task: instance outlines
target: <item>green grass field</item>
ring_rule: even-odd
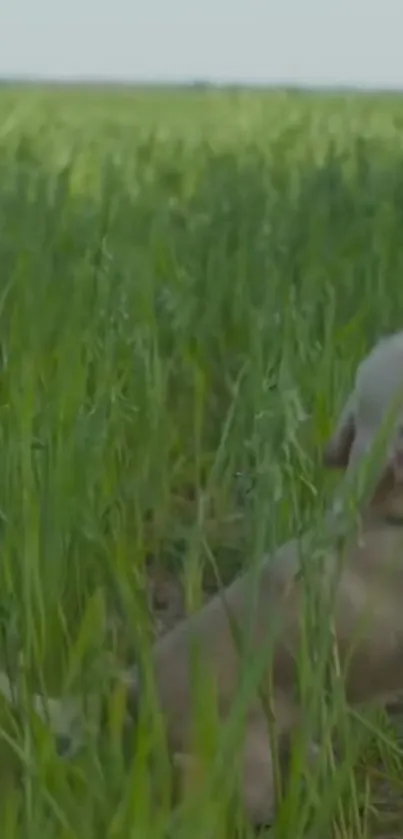
[[[313,522],[329,500],[335,478],[321,470],[321,449],[350,384],[355,364],[380,335],[403,326],[403,97],[282,93],[50,90],[0,88],[0,522],[2,539],[0,574],[1,661],[28,697],[32,689],[54,694],[104,689],[111,667],[136,660],[153,628],[143,588],[148,563],[182,578],[189,609],[200,603],[202,581],[209,587],[217,570],[226,581],[249,561]],[[232,837],[236,829],[224,811],[223,771],[213,791],[176,815],[152,803],[146,763],[152,731],[144,724],[129,769],[120,755],[121,695],[117,691],[111,698],[109,737],[88,736],[84,751],[72,760],[58,758],[45,728],[29,713],[16,720],[4,705],[1,717],[0,777],[0,833],[3,839],[213,837]],[[342,766],[335,765],[329,744],[320,769],[303,790],[299,761],[274,834],[280,839],[365,839],[403,836],[403,750],[391,724],[377,712],[365,721],[352,720],[338,700],[338,724],[349,746]],[[318,698],[322,727],[323,736],[330,717]]]

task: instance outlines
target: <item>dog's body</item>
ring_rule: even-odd
[[[218,709],[221,719],[227,718],[238,689],[241,660],[230,616],[242,633],[247,630],[252,651],[258,649],[272,637],[274,646],[260,687],[269,689],[277,737],[285,736],[297,725],[303,712],[298,696],[298,660],[306,603],[306,582],[301,564],[301,554],[309,564],[315,542],[309,534],[301,541],[290,541],[263,563],[257,582],[257,594],[252,610],[250,596],[251,572],[241,577],[194,615],[185,620],[155,643],[151,652],[151,664],[160,708],[164,717],[170,750],[188,766],[192,759],[192,676],[190,649],[193,641],[215,683]],[[317,596],[326,604],[335,599],[327,621],[331,623],[344,678],[347,699],[352,704],[385,699],[403,687],[403,434],[398,420],[388,441],[387,452],[367,507],[361,511],[355,532],[349,535],[344,550],[340,548],[337,516],[330,515],[326,525],[329,538],[327,552],[319,567]],[[325,454],[327,465],[345,469],[348,479],[372,446],[392,401],[403,385],[403,334],[384,340],[358,369],[355,390],[349,399]],[[245,808],[252,821],[261,823],[271,818],[273,802],[273,774],[267,722],[259,692],[255,691],[246,712],[246,734],[243,755],[242,785]],[[138,702],[139,683],[134,679],[129,685],[130,700],[134,705]]]
[[[228,713],[239,683],[239,654],[228,614],[242,630],[247,627],[252,639],[252,650],[267,642],[270,633],[277,633],[270,670],[262,688],[272,686],[271,697],[277,737],[288,733],[300,720],[301,708],[297,699],[298,663],[305,582],[300,563],[301,544],[292,540],[279,549],[275,556],[266,560],[258,582],[258,595],[252,615],[248,595],[251,573],[240,578],[197,613],[184,621],[155,644],[152,653],[152,664],[159,703],[165,719],[169,744],[173,753],[186,754],[191,748],[192,687],[190,648],[194,641],[215,680],[219,712],[224,719]],[[334,573],[340,558],[337,527],[331,514],[328,519],[330,548],[320,571],[319,596],[328,597],[330,588],[335,588],[333,616],[334,636],[344,677],[347,700],[353,704],[387,699],[403,687],[403,486],[400,481],[401,437],[398,423],[387,451],[387,460],[368,507],[361,515],[355,533],[348,539],[339,573]],[[382,341],[357,370],[356,389],[350,397],[334,436],[325,453],[326,464],[353,472],[370,449],[393,399],[403,385],[403,334]],[[247,711],[243,775],[244,807],[254,822],[266,821],[271,816],[273,801],[273,780],[267,721],[257,694]],[[309,535],[301,552],[310,550]]]
[[[241,629],[247,624],[251,630],[251,649],[255,651],[261,645],[267,643],[272,625],[276,633],[271,668],[261,686],[264,692],[272,684],[271,703],[278,742],[300,722],[301,708],[298,699],[298,656],[303,615],[304,580],[300,573],[300,544],[293,540],[279,549],[273,558],[268,559],[262,569],[258,584],[259,593],[254,614],[248,614],[249,574],[240,578],[197,613],[182,622],[153,646],[152,662],[158,699],[166,724],[169,746],[173,754],[189,754],[191,750],[192,701],[191,648],[194,641],[215,681],[220,716],[224,719],[229,712],[239,684],[240,656],[228,616],[228,612]],[[345,561],[340,569],[334,603],[334,634],[344,675],[347,700],[353,704],[386,700],[403,686],[403,528],[378,520],[365,526],[347,545]],[[252,821],[262,823],[272,818],[274,793],[271,753],[266,715],[256,693],[247,711],[243,775],[244,807]],[[338,552],[335,547],[321,567],[323,594],[328,597],[338,559]]]
[[[252,631],[251,646],[254,650],[268,638],[271,622],[275,624],[278,636],[273,653],[273,687],[290,692],[296,684],[295,670],[302,617],[301,601],[304,582],[300,562],[300,546],[295,540],[284,545],[264,564],[258,581],[259,591],[254,616],[248,615],[248,575],[241,576],[222,594],[218,594],[199,612],[183,621],[154,645],[152,657],[157,692],[167,720],[170,738],[175,749],[184,747],[191,699],[191,679],[189,669],[189,645],[195,640],[218,685],[219,708],[223,713],[227,711],[239,682],[239,655],[228,617],[228,611],[241,628],[247,623]],[[346,675],[346,693],[351,702],[364,702],[381,693],[387,694],[403,688],[403,673],[391,662],[391,674],[387,669],[380,671],[380,659],[384,656],[386,669],[391,651],[396,650],[395,661],[403,661],[403,521],[401,527],[376,520],[348,544],[346,558],[340,571],[334,610],[335,633],[341,659],[350,653],[352,636],[357,635],[357,648]],[[322,584],[324,591],[333,578],[338,557],[336,548],[323,564]],[[368,608],[368,620],[359,633],[359,623]]]

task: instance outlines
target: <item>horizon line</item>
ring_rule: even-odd
[[[89,87],[130,88],[152,88],[156,89],[163,88],[211,90],[229,89],[248,90],[265,90],[291,92],[345,92],[369,94],[374,93],[383,93],[396,94],[403,93],[403,86],[389,85],[372,85],[360,83],[335,82],[331,83],[286,81],[270,81],[214,80],[207,78],[172,79],[146,78],[116,78],[85,75],[80,77],[34,74],[4,74],[0,72],[0,86],[21,85],[31,86],[38,85],[52,87],[76,87],[85,86]]]

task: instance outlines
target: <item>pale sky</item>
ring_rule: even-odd
[[[200,79],[223,81],[318,84],[344,84],[403,88],[403,0],[197,0],[47,0],[0,0],[0,75],[36,76],[67,79],[90,78],[178,81]]]

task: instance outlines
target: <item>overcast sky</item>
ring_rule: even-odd
[[[28,75],[59,78],[89,77],[136,80],[179,80],[206,79],[222,81],[273,82],[403,87],[403,0],[197,0],[47,0],[0,0],[0,75]]]

